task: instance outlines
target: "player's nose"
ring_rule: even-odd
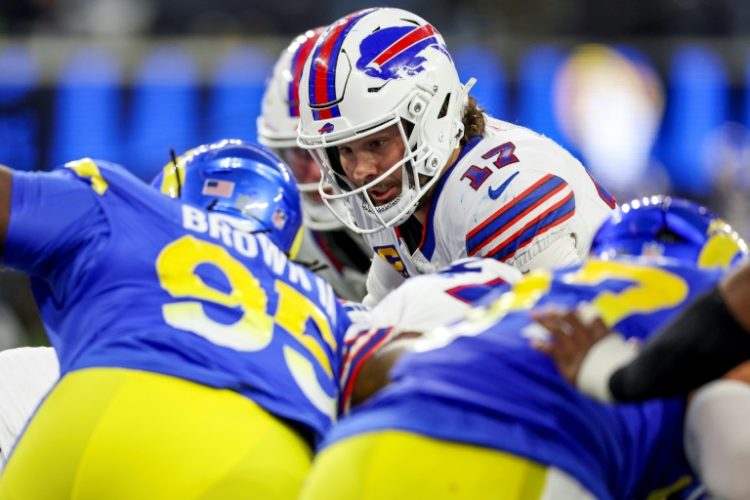
[[[368,152],[358,152],[355,156],[355,164],[352,170],[352,180],[356,186],[361,186],[377,178],[379,174],[379,159],[374,155]]]

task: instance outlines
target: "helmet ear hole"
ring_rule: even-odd
[[[656,233],[655,238],[659,242],[672,244],[681,243],[685,242],[686,240],[667,228],[662,228]]]
[[[448,109],[450,101],[451,93],[447,93],[439,111],[437,118],[438,119],[444,118],[447,114]]]

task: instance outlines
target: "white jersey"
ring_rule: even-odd
[[[421,275],[414,279],[410,279],[391,292],[370,311],[372,327],[397,326],[400,331],[410,330],[425,331],[461,319],[471,307],[471,303],[502,284],[513,285],[523,276],[518,270],[508,265],[491,259],[477,258],[467,258],[456,261],[450,266],[434,273]]]
[[[379,258],[374,258],[367,280],[366,304],[373,305],[408,277],[431,272],[466,256],[489,257],[511,265],[523,272],[537,268],[556,268],[580,262],[586,255],[596,230],[615,208],[615,201],[588,173],[580,162],[553,141],[528,129],[487,117],[485,136],[469,141],[454,164],[443,173],[433,193],[426,222],[419,235],[406,238],[404,233],[410,222],[364,236]],[[354,215],[360,224],[371,227],[373,223],[362,211],[354,209]]]
[[[0,471],[2,471],[9,454],[21,432],[41,401],[59,377],[59,366],[55,351],[48,347],[23,347],[0,351]]]
[[[361,237],[343,229],[332,231],[314,231],[305,227],[299,252],[296,261],[307,266],[331,285],[338,297],[353,301],[361,301],[366,293],[366,278],[370,263],[371,252]]]
[[[341,379],[340,411],[344,412],[348,410],[353,385],[360,367],[375,352],[399,332],[414,331],[426,332],[436,327],[445,325],[463,318],[471,308],[471,303],[499,287],[516,283],[523,276],[517,269],[492,259],[466,258],[455,262],[450,266],[434,273],[421,275],[407,281],[391,292],[375,306],[355,316],[349,313],[354,322],[347,332],[344,349]]]

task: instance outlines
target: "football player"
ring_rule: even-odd
[[[679,316],[640,350],[638,345],[628,344],[617,332],[611,332],[601,320],[584,323],[574,312],[548,311],[536,318],[547,327],[553,335],[555,342],[540,343],[539,347],[553,357],[567,379],[592,396],[605,401],[635,401],[658,397],[682,396],[704,384],[721,376],[750,358],[750,310],[746,307],[750,299],[750,260],[745,259],[742,264],[715,287],[683,310]],[[621,225],[630,239],[636,241],[641,227]],[[626,235],[602,235],[623,240]],[[598,247],[605,248],[604,240]]]
[[[615,206],[615,200],[590,177],[580,162],[551,140],[529,130],[485,115],[469,92],[475,80],[462,85],[444,40],[433,25],[411,12],[392,8],[375,8],[355,12],[333,23],[318,39],[306,63],[299,88],[300,110],[299,146],[312,151],[323,169],[319,194],[341,222],[354,231],[363,234],[375,253],[368,276],[366,303],[372,305],[410,276],[431,272],[465,256],[485,256],[508,263],[522,271],[563,266],[578,262],[585,256],[594,232]]]
[[[501,498],[644,498],[659,488],[663,497],[692,483],[682,444],[685,400],[657,400],[631,405],[608,405],[589,399],[568,385],[549,358],[532,347],[530,340],[546,338],[547,331],[533,320],[531,312],[539,308],[576,306],[585,302],[627,338],[645,339],[694,298],[715,285],[731,262],[748,248],[724,223],[702,208],[688,202],[667,202],[657,197],[632,209],[634,219],[653,219],[653,213],[671,213],[658,224],[649,226],[640,246],[622,247],[607,260],[591,258],[579,265],[557,271],[537,270],[526,274],[509,292],[486,295],[463,322],[434,330],[413,340],[400,339],[400,345],[384,357],[385,348],[369,362],[388,373],[391,382],[335,426],[317,457],[301,498],[358,498],[365,494],[373,498]],[[378,373],[378,368],[363,366],[362,373]],[[367,380],[354,380],[355,388]],[[606,222],[603,231],[616,222]]]
[[[11,455],[0,483],[0,498],[86,498],[295,498],[309,467],[313,447],[334,420],[339,353],[349,320],[328,283],[292,261],[300,240],[301,206],[294,178],[282,161],[262,147],[230,139],[193,149],[164,170],[158,185],[178,199],[170,199],[115,164],[85,158],[48,173],[29,173],[0,169],[0,228],[3,236],[2,263],[30,274],[39,309],[60,362],[61,377],[34,416]]]
[[[344,368],[340,375],[340,411],[343,415],[354,405],[360,403],[387,380],[387,373],[372,368],[382,363],[368,363],[369,358],[389,358],[401,339],[409,339],[409,331],[423,331],[460,320],[471,310],[472,304],[491,292],[496,293],[521,279],[521,273],[511,266],[491,259],[471,257],[456,261],[451,265],[434,273],[419,275],[403,283],[353,324],[347,334],[347,341],[343,350]]]
[[[294,174],[301,194],[306,227],[297,260],[310,264],[314,270],[331,284],[338,295],[347,300],[361,301],[365,294],[365,278],[370,265],[371,252],[360,236],[347,230],[322,201],[318,189],[321,174],[320,169],[309,152],[297,146],[297,131],[299,120],[299,97],[301,73],[306,60],[323,29],[319,28],[298,35],[282,53],[275,65],[272,76],[266,86],[258,119],[258,142],[270,148],[286,161]]]
[[[685,396],[692,392],[686,419],[685,444],[689,460],[711,494],[719,498],[749,498],[750,480],[746,473],[750,465],[750,428],[745,421],[750,408],[750,326],[747,304],[750,299],[750,260],[745,259],[744,263],[688,306],[661,331],[653,335],[641,350],[639,344],[628,342],[618,333],[609,329],[600,317],[586,323],[574,311],[545,311],[535,318],[552,333],[552,342],[539,342],[538,347],[552,356],[564,377],[591,396],[604,401],[637,401],[660,397]],[[670,209],[663,214],[654,213],[655,218],[634,220],[630,213],[621,213],[622,223],[611,226],[612,231],[599,233],[594,244],[604,258],[621,246],[643,244],[642,232],[648,231],[648,224],[659,224],[659,218],[671,216]],[[732,250],[731,240],[716,238],[713,247],[705,252],[705,256]]]

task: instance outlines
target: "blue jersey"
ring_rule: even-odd
[[[334,418],[337,394],[335,376],[340,369],[341,345],[349,320],[328,283],[292,262],[262,234],[251,234],[243,229],[242,221],[222,214],[207,212],[165,197],[118,166],[84,158],[51,173],[13,173],[10,220],[3,255],[4,264],[31,275],[34,294],[51,341],[59,356],[62,374],[87,367],[119,367],[160,373],[242,393],[276,416],[290,420],[315,441],[326,431]]]
[[[486,306],[457,325],[435,332],[433,348],[408,354],[396,364],[391,374],[394,381],[332,430],[328,443],[350,435],[381,429],[401,429],[436,438],[497,449],[562,469],[576,478],[597,498],[645,498],[651,491],[680,482],[689,482],[690,471],[682,449],[684,401],[679,398],[626,405],[603,405],[584,396],[564,381],[551,360],[531,347],[530,339],[547,333],[529,317],[529,308],[550,306],[573,307],[585,301],[597,307],[606,322],[627,337],[646,338],[671,318],[684,304],[716,283],[721,274],[668,264],[652,265],[642,261],[588,261],[581,265],[554,273],[543,271],[532,272],[514,286],[513,292],[482,299]]]

